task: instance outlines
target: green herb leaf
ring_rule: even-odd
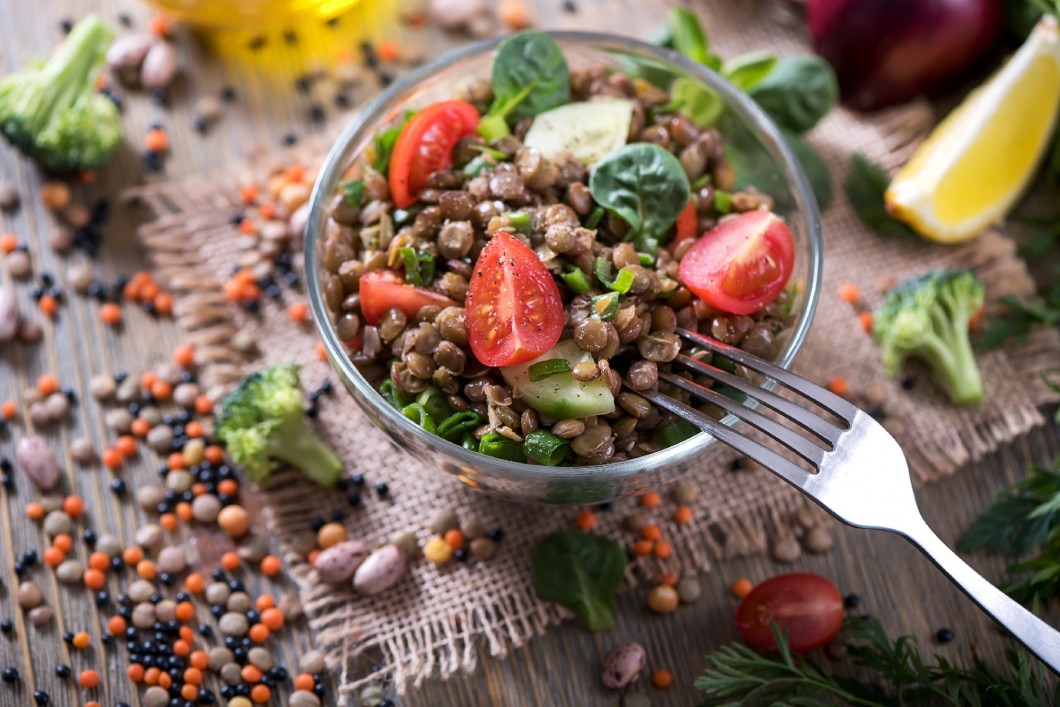
[[[715,124],[724,111],[725,106],[720,96],[713,90],[698,80],[683,76],[674,79],[671,88],[672,105],[686,117],[701,126],[709,126]]]
[[[1054,326],[1060,323],[1060,282],[1044,290],[1039,300],[1024,302],[1012,296],[1002,296],[999,301],[1008,309],[1004,314],[989,317],[979,334],[978,345],[984,349],[995,348],[1009,341],[1023,342],[1035,326]]]
[[[513,156],[500,150],[498,150],[487,145],[475,144],[471,144],[468,149],[479,152],[484,155],[488,155],[498,161],[504,161],[511,160]]]
[[[883,168],[872,162],[863,155],[856,153],[851,157],[850,174],[844,188],[848,200],[861,221],[876,232],[883,235],[912,236],[916,233],[907,225],[891,217],[886,211],[884,195],[890,181]]]
[[[463,174],[469,177],[473,177],[477,176],[483,171],[492,167],[493,165],[482,155],[478,155],[468,162],[462,169]]]
[[[555,42],[545,33],[538,31],[522,31],[507,38],[498,46],[492,67],[492,84],[495,98],[486,118],[500,116],[509,124],[513,124],[523,118],[532,116],[570,102],[570,90],[569,71],[565,58]]]
[[[626,555],[619,543],[600,535],[568,531],[558,531],[547,536],[534,547],[531,558],[533,582],[538,595],[544,600],[558,603],[576,612],[589,629],[593,631],[614,627],[611,605],[614,595],[622,581],[627,563]]]
[[[696,15],[686,8],[678,7],[671,9],[668,25],[670,40],[674,49],[679,53],[697,62],[716,70],[721,66],[721,59],[710,52],[709,40]]]
[[[747,52],[723,63],[721,74],[739,89],[746,92],[756,85],[774,69],[778,61],[777,57],[767,50]]]
[[[689,201],[691,193],[689,182],[679,161],[670,153],[657,145],[646,143],[635,143],[614,151],[597,164],[590,178],[590,193],[596,203],[625,220],[630,226],[629,238],[634,244],[638,252],[657,253],[660,238],[664,236]]]
[[[780,58],[771,70],[746,92],[780,125],[798,133],[810,130],[837,104],[839,93],[834,71],[824,59],[814,55],[799,55]]]
[[[557,436],[546,429],[538,429],[529,433],[524,439],[523,450],[527,457],[547,466],[556,466],[563,463],[571,454],[570,442]]]
[[[774,624],[778,652],[761,653],[743,644],[729,644],[706,656],[707,667],[694,686],[706,693],[705,705],[741,705],[760,704],[822,707],[838,704],[872,707],[948,705],[963,707],[967,705],[1026,706],[1045,707],[1056,703],[1057,694],[1050,693],[1045,668],[1021,649],[1007,654],[1007,667],[1003,673],[978,660],[971,669],[959,668],[942,657],[930,665],[920,653],[915,640],[907,636],[889,640],[877,618],[853,615],[845,620],[842,631],[852,663],[868,673],[862,680],[836,675],[830,665],[826,672],[811,658],[793,654],[781,629]]]
[[[347,202],[353,206],[358,207],[362,205],[364,201],[365,191],[365,184],[363,179],[353,179],[340,183],[339,187],[344,192]]]
[[[373,138],[373,145],[376,155],[372,163],[372,168],[383,175],[387,175],[391,153],[402,130],[416,111],[406,111],[400,124],[383,131],[377,131]]]

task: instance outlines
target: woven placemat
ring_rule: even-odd
[[[541,536],[572,523],[577,510],[515,504],[481,495],[395,448],[342,393],[321,401],[317,425],[342,456],[350,472],[364,474],[368,483],[362,508],[349,512],[344,522],[351,536],[377,544],[397,530],[412,530],[425,542],[433,512],[449,508],[507,532],[496,557],[489,561],[453,562],[441,569],[423,560],[414,564],[410,576],[381,597],[359,598],[348,588],[321,584],[312,569],[295,551],[315,516],[328,517],[333,509],[349,510],[343,494],[318,489],[291,472],[281,473],[262,491],[267,522],[283,541],[318,645],[338,673],[341,694],[349,696],[361,682],[387,675],[402,691],[408,682],[473,668],[480,647],[500,656],[570,614],[535,597],[529,577],[529,550]],[[843,376],[855,391],[875,390],[891,411],[887,422],[907,453],[915,480],[920,484],[949,473],[1044,422],[1038,407],[1056,399],[1039,375],[1060,365],[1060,337],[1054,329],[1037,332],[1020,346],[979,356],[986,392],[982,405],[955,411],[919,371],[910,390],[883,378],[875,346],[836,291],[843,282],[860,283],[866,308],[877,305],[886,283],[937,266],[974,267],[986,287],[990,304],[1005,294],[1028,295],[1034,287],[1009,238],[995,230],[958,249],[933,246],[916,239],[887,239],[868,232],[839,195],[824,216],[825,252],[823,293],[813,329],[793,368],[818,382]],[[133,192],[155,215],[139,232],[158,275],[178,297],[175,312],[202,364],[201,378],[215,399],[252,367],[284,361],[302,363],[304,385],[313,387],[333,373],[316,355],[314,326],[294,324],[285,309],[305,296],[287,291],[280,301],[264,301],[260,312],[252,316],[225,301],[220,288],[235,267],[253,267],[260,235],[240,234],[230,221],[244,177],[208,182],[152,185]],[[718,447],[706,454],[699,469],[685,477],[700,489],[691,523],[679,526],[669,521],[675,505],[668,500],[652,513],[674,548],[671,558],[640,560],[629,578],[706,570],[713,559],[765,551],[772,541],[790,534],[789,516],[805,502],[795,491],[762,470],[732,471],[731,453]],[[924,105],[915,105],[868,120],[837,109],[810,136],[831,169],[837,187],[845,181],[850,152],[859,151],[891,167],[904,161],[934,119]],[[805,51],[799,36],[760,4],[727,4],[702,10],[722,55],[768,46],[778,52]],[[600,532],[633,541],[619,526],[634,502],[626,499],[598,515]],[[323,156],[322,148],[303,145],[298,153],[275,160],[276,166],[295,159],[313,168]],[[252,360],[231,345],[237,331],[249,332],[261,355]],[[354,657],[372,651],[379,671],[367,675],[354,669]],[[266,158],[240,173],[267,175],[271,169]],[[385,480],[392,492],[380,499],[370,486]]]

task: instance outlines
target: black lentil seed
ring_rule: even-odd
[[[9,457],[4,456],[0,456],[0,471],[8,473],[13,470],[13,465]]]
[[[73,21],[69,18],[64,18],[60,20],[60,29],[64,34],[68,34],[72,30],[73,26]]]
[[[488,533],[488,537],[495,542],[499,542],[503,539],[505,534],[502,528],[495,528]]]
[[[365,485],[365,479],[363,474],[357,473],[350,477],[350,481],[354,486],[361,487]]]
[[[609,502],[597,504],[596,509],[600,511],[609,511],[613,509],[613,503]]]
[[[730,467],[731,471],[739,471],[745,468],[746,462],[743,457],[737,457],[731,462]]]
[[[95,594],[94,600],[97,606],[104,606],[109,602],[110,598],[109,593],[105,591],[100,591]]]
[[[304,414],[311,419],[317,418],[319,414],[319,408],[315,405],[309,405],[304,409]]]
[[[861,601],[860,597],[856,594],[851,593],[846,596],[843,601],[845,608],[850,609],[856,608],[860,605]]]
[[[245,586],[242,581],[234,579],[229,582],[229,587],[232,592],[245,592],[246,590]]]
[[[70,667],[61,663],[60,665],[56,666],[55,671],[56,676],[62,679],[70,678],[72,671]]]
[[[376,484],[375,489],[379,496],[387,496],[390,490],[388,484],[385,482],[381,482]]]
[[[564,0],[562,7],[564,11],[570,14],[574,14],[577,12],[577,8],[573,0]]]
[[[27,549],[23,554],[23,561],[27,567],[32,567],[36,565],[39,561],[39,557],[37,551],[33,549]]]
[[[13,628],[13,621],[6,619],[0,622],[0,632],[7,634],[12,632]]]
[[[46,691],[38,690],[34,691],[33,695],[35,702],[39,705],[45,705],[50,704],[50,695]]]
[[[286,29],[283,33],[283,38],[286,44],[295,44],[299,41],[296,32],[291,29]]]
[[[336,106],[337,107],[342,109],[347,108],[350,104],[350,100],[348,96],[344,93],[336,93],[333,100]]]
[[[132,27],[132,20],[131,16],[127,13],[120,13],[118,16],[119,23],[126,27]]]
[[[955,637],[953,631],[947,628],[940,628],[936,633],[936,638],[939,643],[947,643],[952,641]]]
[[[106,632],[101,634],[101,642],[105,645],[112,645],[114,642],[114,636],[111,634]]]
[[[325,118],[325,112],[323,106],[319,104],[313,104],[309,110],[309,118],[315,122],[323,122]]]
[[[323,684],[318,682],[313,686],[313,692],[317,695],[321,697],[325,696],[326,692],[326,688]]]
[[[95,548],[97,541],[97,536],[94,530],[90,529],[86,529],[83,533],[83,540],[86,546],[90,549]]]
[[[113,479],[110,485],[111,492],[120,497],[125,495],[127,491],[127,485],[123,478]]]
[[[7,473],[3,473],[0,477],[0,484],[2,484],[4,488],[11,491],[14,487],[13,479],[11,475]]]
[[[65,643],[70,644],[72,643],[75,633],[68,631],[63,634],[62,638]]]
[[[916,379],[911,377],[906,377],[901,382],[901,387],[906,390],[909,390],[915,387],[916,383]]]
[[[223,101],[230,102],[234,101],[236,97],[235,89],[229,86],[224,86],[221,91],[220,96]]]
[[[289,132],[284,135],[282,139],[282,143],[286,146],[292,146],[298,142],[298,138],[296,134],[292,132]]]
[[[311,78],[307,76],[302,76],[298,78],[297,77],[295,85],[297,90],[302,93],[308,93],[311,88]]]
[[[279,681],[286,680],[289,676],[288,670],[282,666],[277,666],[269,670],[269,674],[275,679]]]
[[[208,122],[205,116],[201,115],[196,115],[193,119],[193,129],[197,132],[201,134],[207,132]]]
[[[13,568],[16,575],[20,577],[24,575],[28,569],[24,563],[20,560],[15,562]]]
[[[168,98],[168,94],[166,90],[161,88],[156,88],[151,91],[150,97],[152,102],[158,105],[164,105]]]
[[[467,561],[469,555],[466,549],[461,548],[454,551],[454,557],[459,561],[463,562]]]
[[[259,35],[252,38],[248,43],[248,48],[253,51],[261,50],[267,43],[267,38],[263,35]]]
[[[359,506],[362,500],[360,493],[356,492],[352,492],[347,495],[347,501],[350,506]]]
[[[12,683],[19,680],[20,676],[18,670],[12,667],[9,667],[4,669],[0,677],[2,677],[3,681],[8,683]]]
[[[395,707],[395,703],[389,699],[385,699],[379,703],[378,707]]]
[[[198,628],[200,634],[203,636],[208,638],[214,636],[214,630],[210,625],[206,624],[200,624]]]

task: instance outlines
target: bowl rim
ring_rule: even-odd
[[[375,399],[377,414],[415,440],[421,449],[440,451],[454,458],[465,471],[479,470],[486,466],[501,466],[507,478],[517,483],[540,482],[543,476],[559,476],[572,483],[611,481],[641,473],[648,468],[664,468],[714,444],[717,438],[702,432],[678,444],[641,457],[600,465],[557,467],[502,460],[474,452],[428,432],[391,407],[357,370],[338,338],[320,292],[316,244],[321,234],[325,206],[334,192],[334,186],[346,168],[356,134],[387,119],[390,104],[413,90],[437,73],[465,59],[493,51],[509,34],[468,43],[445,53],[400,78],[356,114],[333,143],[318,174],[310,198],[310,206],[303,247],[306,283],[314,321],[331,365],[367,399]],[[557,41],[607,49],[632,51],[648,54],[706,83],[766,142],[778,158],[786,178],[793,180],[792,192],[807,221],[810,258],[803,310],[788,345],[775,364],[787,369],[802,346],[814,317],[822,284],[823,242],[820,209],[804,170],[773,120],[751,99],[716,72],[669,49],[623,35],[583,31],[543,31]],[[742,421],[728,413],[721,421],[729,427]]]

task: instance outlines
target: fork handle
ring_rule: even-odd
[[[943,542],[921,518],[916,527],[901,532],[926,555],[963,591],[985,611],[992,616],[1029,650],[1056,673],[1060,675],[1060,632],[1012,599],[980,575]]]

